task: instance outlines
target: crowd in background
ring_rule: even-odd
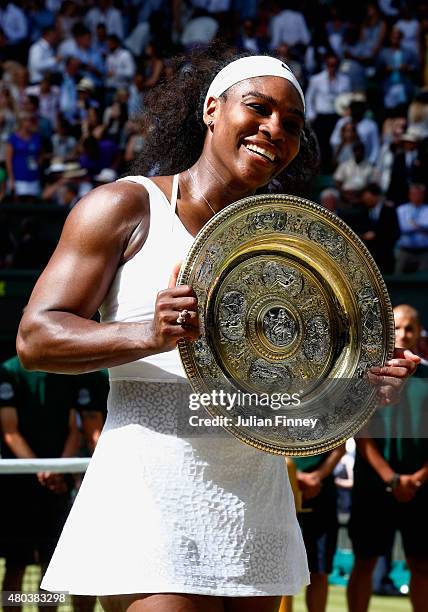
[[[18,203],[49,202],[68,210],[92,187],[112,181],[125,173],[140,152],[145,135],[137,120],[147,93],[160,81],[171,78],[174,68],[170,58],[180,53],[190,55],[219,39],[238,52],[272,53],[288,63],[302,83],[307,98],[307,119],[318,139],[321,156],[321,174],[313,194],[331,210],[342,216],[366,243],[384,273],[428,271],[428,208],[425,191],[428,178],[428,4],[426,0],[382,0],[375,2],[344,3],[327,0],[103,0],[95,1],[71,0],[0,0],[0,201]],[[9,232],[3,228],[0,252],[0,267],[26,267],[38,258],[16,256],[22,241],[34,239],[38,221],[33,218]]]

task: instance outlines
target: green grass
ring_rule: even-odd
[[[411,612],[411,608],[410,603],[407,597],[386,597],[372,596],[369,612]],[[345,588],[341,586],[330,586],[327,612],[346,612]],[[37,565],[28,566],[24,578],[23,591],[38,591],[38,586],[40,579],[40,571]],[[306,608],[304,602],[304,592],[295,597],[294,603],[293,612],[306,612]],[[57,609],[61,612],[72,612],[72,607],[69,605],[62,605]],[[36,606],[31,606],[24,606],[24,612],[36,612]],[[4,569],[4,562],[0,558],[0,580],[2,580]],[[98,603],[95,612],[103,612]]]

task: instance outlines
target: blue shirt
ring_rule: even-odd
[[[9,138],[9,142],[13,148],[12,166],[14,179],[18,181],[36,181],[40,179],[39,157],[41,150],[41,139],[40,134],[36,133],[32,135],[30,139],[23,139],[14,132]]]
[[[401,205],[397,209],[397,214],[401,235],[397,243],[400,248],[413,249],[428,249],[428,204],[423,204],[416,206],[411,203]]]

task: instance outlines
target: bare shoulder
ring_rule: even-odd
[[[67,220],[64,230],[64,238],[74,237],[75,232],[80,240],[84,237],[89,240],[88,247],[92,244],[97,245],[98,240],[102,241],[105,247],[106,242],[120,244],[125,249],[128,241],[137,228],[141,227],[142,233],[149,222],[149,197],[146,189],[142,185],[128,181],[120,181],[96,188],[81,199],[71,212]]]

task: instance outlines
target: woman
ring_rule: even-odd
[[[16,132],[11,134],[5,148],[5,158],[10,192],[14,194],[16,198],[28,201],[35,200],[40,197],[41,190],[40,181],[40,160],[42,152],[42,141],[41,136],[37,129],[37,117],[29,113],[22,112],[18,117],[18,128]]]
[[[104,609],[165,612],[272,612],[278,608],[280,594],[295,594],[308,580],[306,560],[283,460],[242,445],[231,436],[180,436],[182,418],[188,415],[189,387],[177,357],[176,344],[181,337],[192,341],[199,337],[197,302],[191,286],[175,287],[179,260],[183,258],[196,234],[217,211],[285,176],[290,184],[300,176],[298,154],[302,139],[301,160],[310,160],[310,139],[304,130],[304,99],[296,78],[279,59],[257,56],[222,63],[211,60],[183,69],[152,98],[150,124],[142,159],[145,172],[156,165],[161,175],[148,179],[138,175],[95,190],[70,212],[58,249],[37,284],[19,329],[18,349],[25,367],[74,373],[109,367],[111,383],[108,420],[43,584],[43,588],[100,595]],[[387,384],[388,374],[405,376],[413,365],[408,359],[381,370]],[[102,314],[101,324],[90,319],[99,306]]]

